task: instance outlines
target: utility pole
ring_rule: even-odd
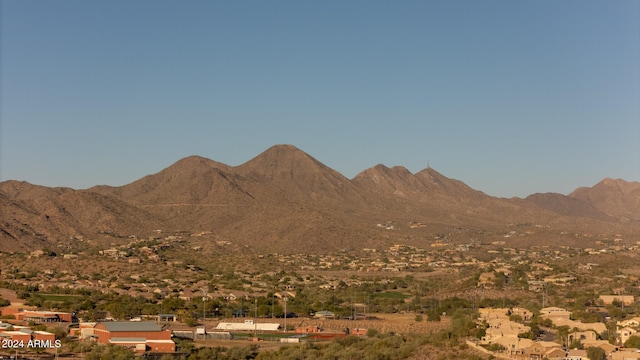
[[[208,298],[207,295],[207,289],[204,287],[202,287],[201,290],[203,294],[202,298],[203,302],[203,321],[204,335],[205,340],[206,338],[206,305],[205,305]]]
[[[352,293],[351,300],[351,319],[352,321],[355,320],[356,313],[354,299],[353,300],[353,295]]]
[[[161,291],[160,296],[160,306],[161,304],[160,313],[158,315],[158,324],[162,323],[161,322],[163,310],[163,307],[164,295]]]

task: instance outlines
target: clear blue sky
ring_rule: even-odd
[[[274,144],[293,144],[349,178],[376,164],[401,165],[416,173],[429,165],[443,174],[494,196],[524,196],[538,192],[568,193],[580,186],[591,186],[606,177],[640,181],[640,1],[278,1],[0,1],[0,180],[24,180],[39,185],[85,188],[98,184],[123,185],[164,168],[183,157],[195,154],[231,165],[240,165]]]

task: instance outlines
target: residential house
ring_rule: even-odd
[[[614,352],[619,350],[619,347],[615,345],[611,344],[606,340],[584,340],[586,341],[581,341],[582,346],[586,349],[590,347],[598,347],[604,350],[607,355],[609,355]]]
[[[243,291],[234,290],[234,291],[223,295],[224,300],[233,301],[241,299],[245,299],[246,300],[250,298],[250,293]]]
[[[524,321],[529,321],[533,316],[532,312],[524,308],[513,308],[508,312],[512,315],[517,315],[521,316]]]
[[[192,290],[188,289],[187,289],[180,292],[179,298],[186,301],[189,301],[198,296],[198,295],[193,292]]]
[[[632,350],[625,350],[623,351],[618,351],[611,354],[610,360],[640,360],[640,352]]]
[[[499,344],[505,348],[505,354],[506,354],[512,357],[523,357],[525,353],[525,349],[529,348],[533,345],[534,341],[524,338],[512,337],[508,336],[497,338],[490,342],[491,343]]]
[[[618,327],[624,327],[639,328],[640,326],[640,317],[634,317],[634,318],[621,321],[617,322]]]
[[[155,287],[152,292],[156,294],[166,296],[166,295],[171,293],[171,289],[170,289],[167,287]]]
[[[498,322],[489,323],[489,328],[486,329],[485,339],[491,341],[497,338],[504,337],[508,337],[517,338],[519,334],[526,333],[530,331],[530,327],[525,325],[507,320]]]
[[[630,327],[624,327],[624,328],[617,330],[617,335],[620,340],[620,344],[624,344],[630,337],[635,335],[638,331]]]
[[[548,318],[552,320],[561,318],[562,319],[570,319],[571,313],[571,312],[563,308],[555,307],[545,307],[547,308],[542,308],[540,311],[541,316]]]
[[[589,360],[586,350],[572,349],[573,350],[569,350],[569,351],[564,359],[567,360]]]
[[[580,341],[582,344],[586,341],[590,341],[597,340],[597,335],[595,331],[591,330],[586,330],[588,331],[579,331],[572,333],[568,335],[568,340],[570,344],[574,341]]]
[[[549,355],[561,358],[565,356],[565,352],[560,344],[553,342],[535,342],[528,347],[524,349],[524,354],[527,359],[550,359]]]
[[[566,354],[566,352],[561,348],[551,348],[546,351],[542,359],[555,360],[560,360],[564,358]]]
[[[578,279],[574,276],[565,274],[566,275],[548,276],[546,277],[542,280],[546,283],[550,283],[561,286],[566,285],[566,284],[575,282]]]
[[[556,327],[565,326],[569,327],[571,329],[576,328],[580,331],[592,330],[599,334],[601,334],[607,330],[606,325],[600,322],[592,323],[585,323],[568,319],[562,318],[551,318],[553,323]]]

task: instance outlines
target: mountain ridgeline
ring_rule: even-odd
[[[460,181],[447,178],[430,167],[414,174],[405,168],[377,165],[349,179],[292,145],[276,145],[240,166],[230,166],[198,156],[184,158],[161,171],[120,187],[98,186],[89,189],[51,188],[15,181],[0,182],[0,251],[28,251],[38,249],[55,249],[61,242],[82,241],[104,245],[125,240],[129,236],[147,237],[160,232],[170,234],[193,234],[205,232],[213,238],[238,244],[248,251],[292,253],[305,252],[321,253],[384,246],[392,243],[409,242],[417,246],[429,244],[436,234],[464,234],[457,237],[471,238],[475,236],[500,237],[515,225],[552,229],[545,231],[529,231],[529,236],[517,241],[555,242],[553,235],[561,232],[636,233],[640,225],[640,183],[606,179],[591,188],[579,188],[569,195],[553,194],[535,194],[523,199],[495,198],[473,189]]]

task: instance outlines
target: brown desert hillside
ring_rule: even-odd
[[[579,217],[586,217],[605,220],[609,217],[604,213],[600,211],[587,201],[556,193],[539,193],[528,196],[525,200],[530,202],[542,208],[556,213],[561,215]]]
[[[345,177],[299,149],[291,145],[276,145],[235,169],[238,174],[267,186],[273,190],[294,201],[302,203],[310,201],[318,205],[340,204],[345,205],[351,202],[361,202],[365,200],[360,191]]]
[[[60,241],[75,237],[82,238],[87,236],[98,237],[105,234],[121,236],[143,232],[157,227],[162,222],[157,217],[142,209],[115,198],[88,191],[76,190],[68,188],[49,188],[16,181],[0,182],[0,205],[2,209],[0,221],[0,250],[8,251],[52,248]]]
[[[606,215],[616,218],[621,221],[640,221],[640,182],[630,182],[620,179],[612,179],[606,178],[591,188],[583,187],[577,189],[567,196],[572,198],[579,199],[588,203]]]
[[[242,246],[248,251],[273,252],[328,252],[337,250],[381,246],[400,241],[412,241],[421,246],[430,243],[435,234],[448,234],[457,229],[473,229],[477,232],[498,236],[517,224],[544,225],[558,233],[562,231],[582,231],[585,226],[591,231],[614,231],[622,233],[635,231],[640,220],[640,185],[619,180],[606,180],[592,188],[578,189],[569,196],[537,194],[524,199],[494,198],[429,168],[413,174],[404,167],[379,165],[363,171],[351,180],[292,145],[276,145],[243,164],[235,167],[197,156],[187,157],[156,173],[120,187],[98,186],[85,190],[50,188],[14,181],[0,182],[0,200],[2,207],[0,222],[0,251],[24,250],[55,247],[70,239],[85,239],[101,247],[131,235],[142,237],[154,236],[156,230],[179,234],[211,233],[212,241],[224,240]]]

